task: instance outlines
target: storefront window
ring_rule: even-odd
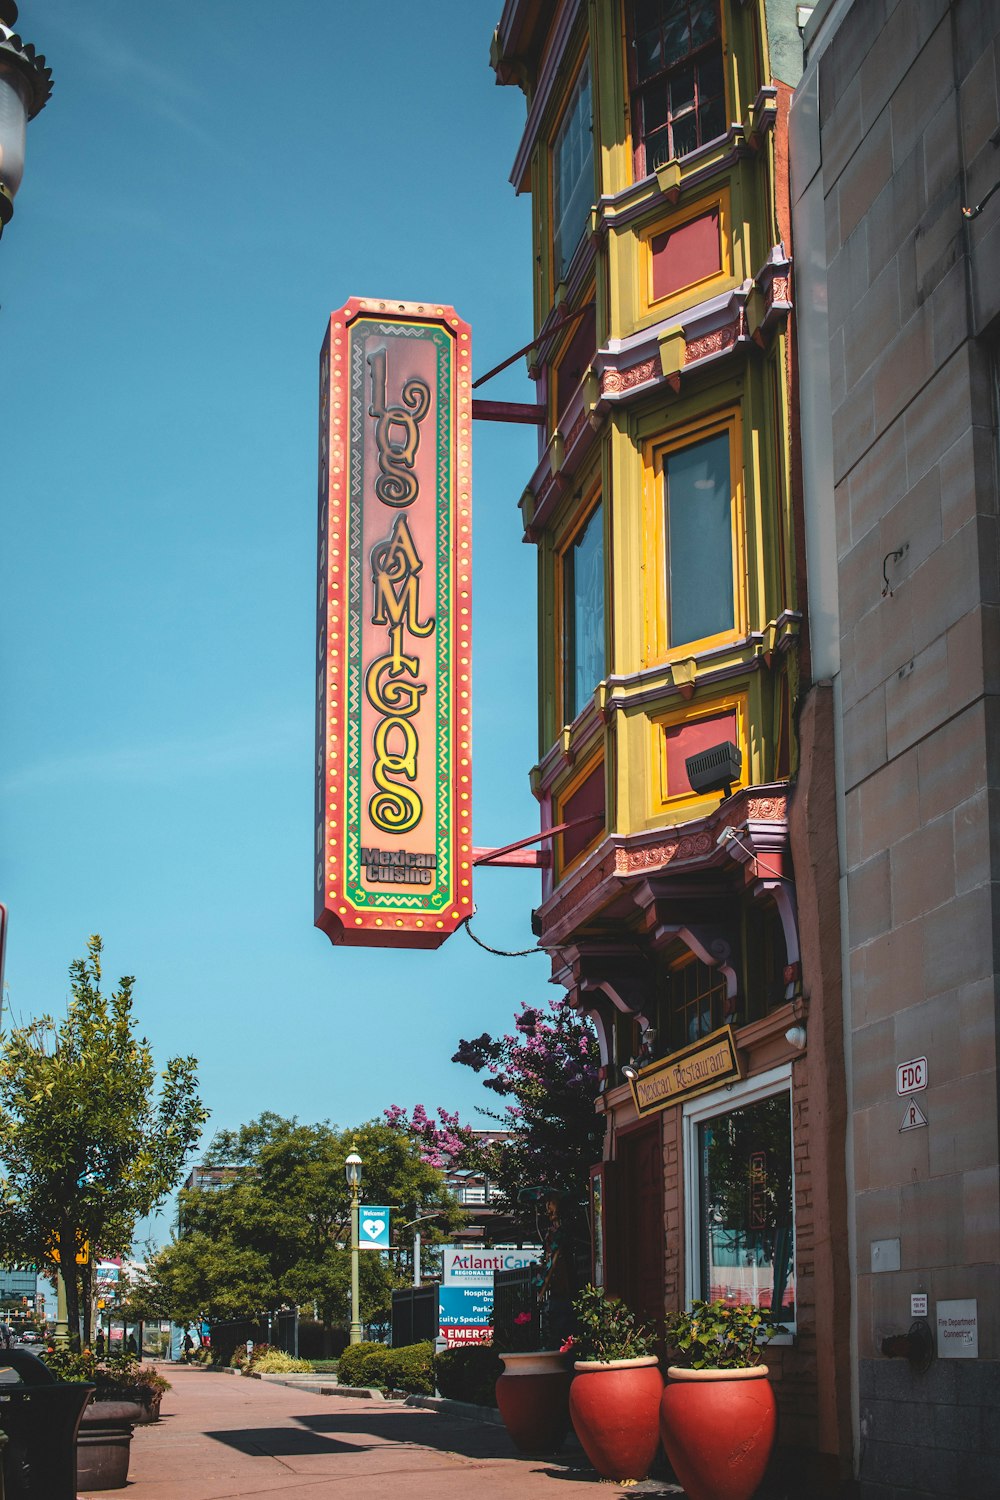
[[[707,1300],[721,1299],[733,1304],[748,1303],[773,1311],[783,1324],[792,1325],[795,1319],[792,1148],[789,1092],[783,1091],[699,1121],[696,1126],[700,1184],[700,1293]]]

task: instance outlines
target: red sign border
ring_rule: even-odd
[[[471,330],[450,305],[355,297],[331,316],[321,355],[319,542],[319,650],[317,694],[317,826],[316,923],[336,945],[437,948],[472,912],[471,687],[471,597],[472,533],[471,510]],[[452,418],[453,439],[451,504],[455,542],[452,559],[452,657],[450,686],[452,754],[451,800],[452,900],[439,915],[396,909],[361,911],[346,897],[340,866],[344,788],[340,770],[345,731],[343,693],[338,691],[345,669],[347,582],[338,559],[346,553],[350,414],[346,368],[349,325],[360,315],[421,322],[444,329],[455,340]]]

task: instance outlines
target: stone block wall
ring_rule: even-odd
[[[839,603],[850,1008],[847,1067],[851,1079],[856,1266],[854,1311],[859,1365],[861,1478],[865,1495],[1000,1495],[1000,1459],[982,1434],[1000,1424],[1000,1179],[998,1175],[997,974],[1000,831],[997,824],[1000,565],[995,424],[1000,194],[972,221],[962,215],[999,179],[1000,7],[971,0],[855,0],[819,61],[819,101],[825,217]],[[977,1298],[980,1359],[938,1362],[923,1376],[880,1354],[883,1338],[907,1330],[912,1292],[927,1293],[932,1324],[938,1299]],[[929,1087],[917,1097],[927,1128],[900,1130],[906,1100],[895,1091],[895,1065],[921,1055],[928,1059]]]

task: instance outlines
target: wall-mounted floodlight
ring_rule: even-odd
[[[688,779],[693,791],[700,793],[722,791],[728,798],[733,783],[739,780],[742,767],[742,752],[731,740],[710,747],[706,750],[685,759],[685,765]]]

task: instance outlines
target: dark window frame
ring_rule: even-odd
[[[728,127],[721,6],[718,0],[630,0],[626,7],[627,54],[633,140],[634,175],[638,181],[668,160],[683,157],[725,134]],[[683,53],[672,55],[670,62],[644,68],[641,61],[642,42],[653,35],[652,27],[638,32],[638,14],[659,8],[658,28],[661,59],[669,45],[669,27],[687,17],[690,46]],[[714,11],[714,26],[708,36],[696,37],[697,20]],[[688,69],[691,73],[690,94],[675,98]],[[693,122],[694,139],[689,138]]]

